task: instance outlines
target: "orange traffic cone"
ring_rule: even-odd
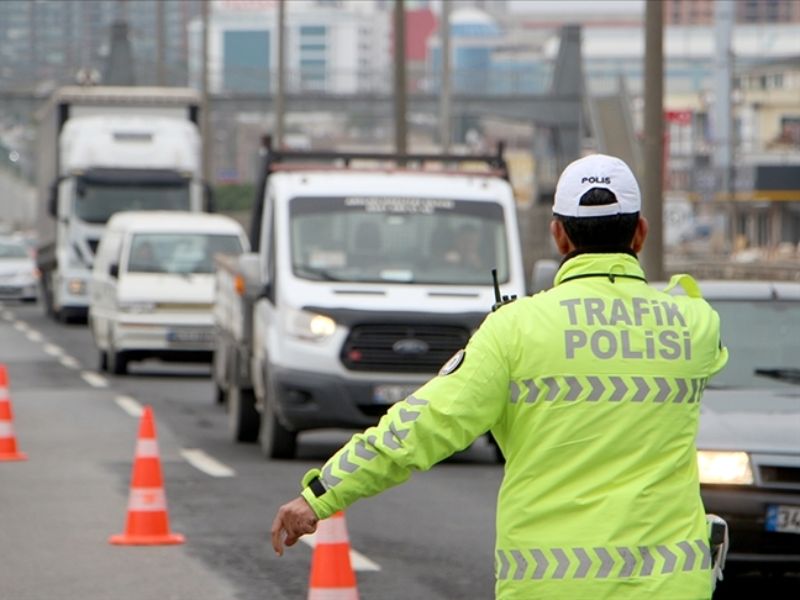
[[[146,406],[142,415],[136,447],[125,532],[108,538],[110,543],[120,545],[161,545],[180,544],[184,542],[184,536],[180,534],[170,533],[166,503],[166,496],[163,487],[160,461],[154,421],[151,406]]]
[[[13,414],[8,385],[8,376],[6,368],[4,364],[0,364],[0,461],[21,461],[27,459],[27,454],[18,451],[13,422]]]
[[[343,512],[337,512],[329,518],[319,522],[316,534],[315,546],[312,560],[308,600],[358,600],[358,594],[355,575],[350,560],[350,548],[346,524]]]

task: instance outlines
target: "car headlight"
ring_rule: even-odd
[[[130,301],[128,302],[119,302],[118,309],[122,312],[140,314],[153,312],[156,307],[155,303],[143,301]]]
[[[749,485],[753,484],[753,475],[749,456],[746,452],[732,451],[708,451],[698,450],[697,455],[700,482],[707,484],[730,484]]]
[[[336,324],[334,320],[327,316],[300,310],[291,310],[286,321],[287,332],[291,335],[305,340],[320,341],[333,335],[336,329]]]

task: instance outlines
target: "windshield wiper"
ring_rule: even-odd
[[[759,375],[771,378],[790,383],[800,384],[800,368],[756,368],[754,372],[755,375]]]
[[[319,280],[330,281],[344,281],[341,278],[334,275],[328,270],[321,268],[312,267],[305,265],[294,265],[294,270],[300,274],[303,274],[314,277]]]

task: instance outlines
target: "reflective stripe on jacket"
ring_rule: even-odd
[[[438,375],[405,400],[393,405],[377,425],[354,437],[324,465],[319,476],[326,491],[318,497],[307,487],[302,493],[319,517],[324,518],[356,501],[407,480],[413,470],[425,470],[491,430],[507,461],[498,500],[495,567],[497,598],[710,598],[711,590],[710,558],[694,448],[702,392],[709,378],[726,365],[727,352],[720,342],[718,314],[701,298],[691,277],[682,281],[688,295],[673,296],[648,286],[636,258],[623,254],[583,254],[567,260],[557,274],[554,289],[512,303],[489,315],[468,343],[462,361],[449,365],[450,374]]]

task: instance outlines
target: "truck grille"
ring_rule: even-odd
[[[410,325],[392,324],[388,325],[367,324],[353,326],[342,350],[341,359],[346,368],[357,371],[365,371],[434,373],[458,350],[465,346],[469,338],[469,331],[465,328],[453,326]]]

